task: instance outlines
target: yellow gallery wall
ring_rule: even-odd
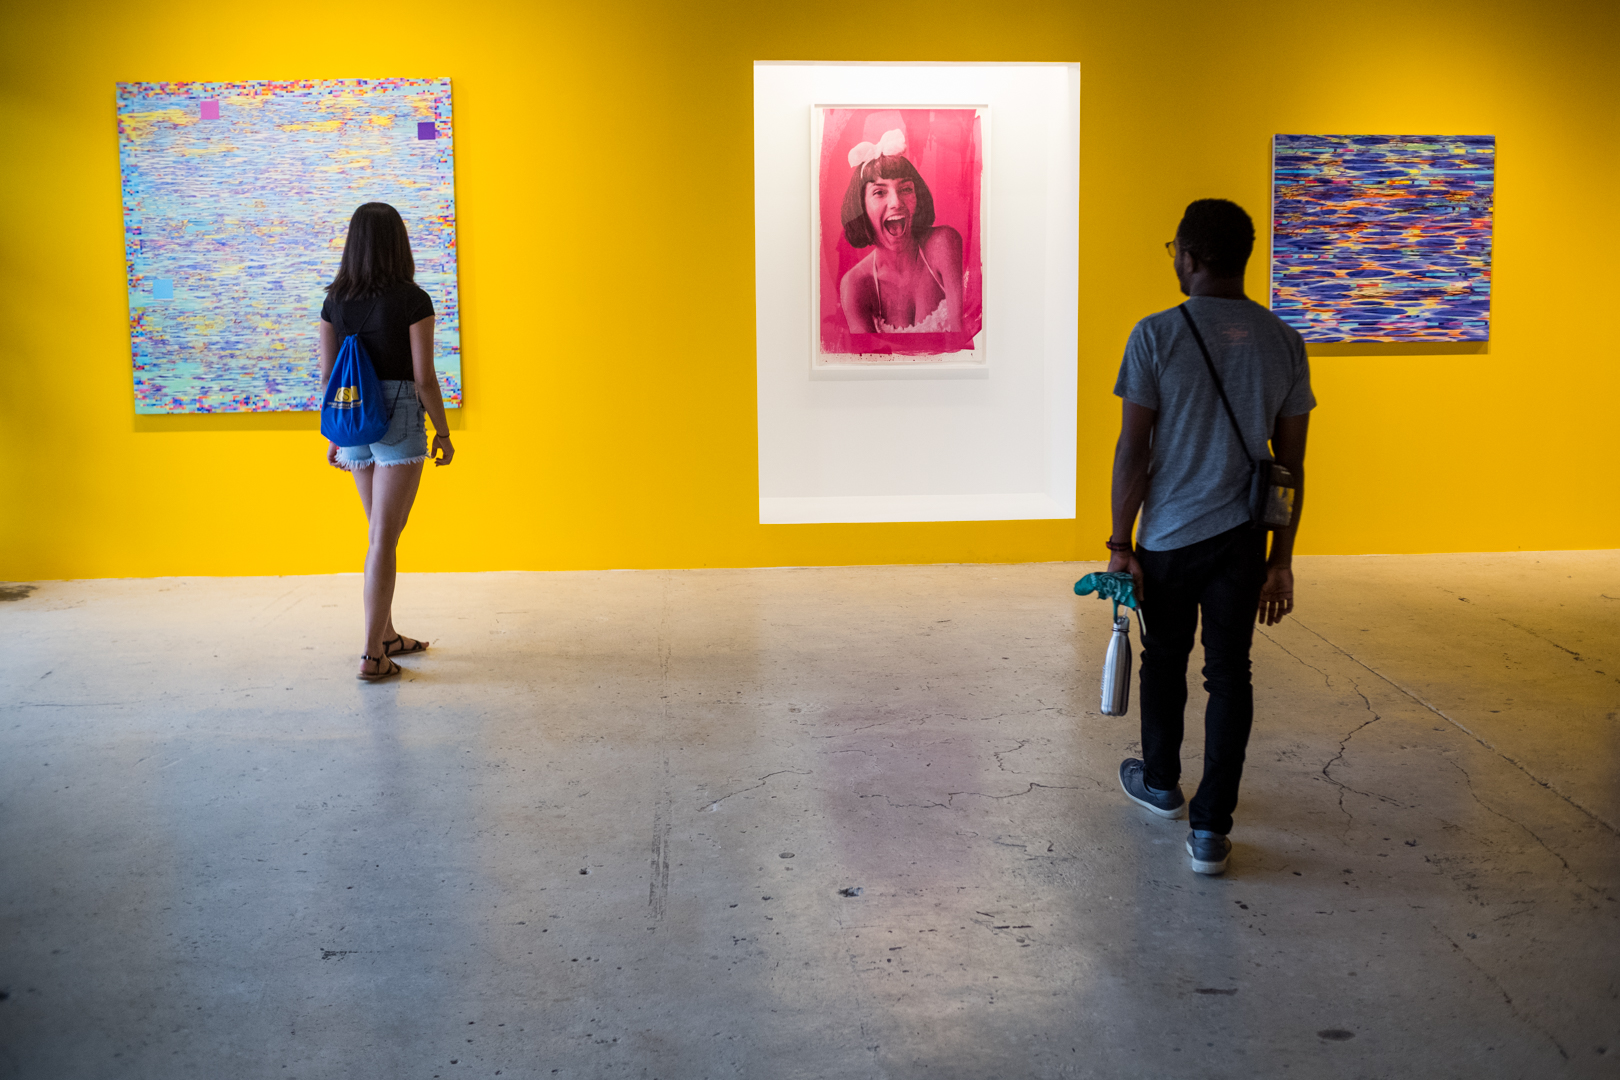
[[[452,421],[460,456],[450,469],[430,469],[401,553],[405,570],[467,570],[1071,559],[1102,555],[1118,355],[1133,321],[1178,300],[1161,245],[1191,198],[1230,196],[1266,221],[1270,136],[1275,133],[1492,133],[1499,138],[1493,340],[1483,350],[1358,349],[1316,355],[1309,505],[1299,546],[1306,554],[1620,547],[1620,492],[1614,447],[1620,329],[1612,271],[1620,170],[1620,7],[1610,3],[1413,2],[1383,9],[1322,3],[827,3],[354,3],[6,3],[0,15],[0,82],[7,147],[0,182],[4,466],[0,473],[0,579],[356,570],[365,541],[350,481],[325,466],[313,415],[135,417],[131,401],[113,91],[115,81],[447,75],[453,78],[467,407]],[[763,527],[756,523],[751,63],[769,60],[1078,61],[1082,66],[1079,520]],[[1250,294],[1265,298],[1264,246],[1250,269]]]

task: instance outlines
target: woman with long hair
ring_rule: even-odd
[[[396,547],[417,493],[424,461],[432,457],[436,466],[450,464],[454,455],[433,360],[434,309],[429,295],[414,283],[415,266],[405,225],[395,208],[379,201],[360,205],[351,218],[339,269],[329,287],[319,323],[319,362],[323,389],[330,378],[341,340],[357,333],[375,369],[390,416],[389,428],[376,444],[343,448],[329,442],[326,461],[335,467],[352,472],[369,525],[369,543],[364,572],[365,643],[357,678],[372,682],[401,674],[393,656],[425,651],[430,643],[404,636],[394,629],[391,610],[396,578]],[[435,434],[430,451],[424,427],[424,416],[432,418]]]
[[[934,223],[934,200],[925,181],[906,155],[905,133],[899,129],[887,131],[877,143],[863,142],[850,151],[851,177],[840,213],[845,239],[854,248],[873,247],[873,252],[850,269],[840,281],[840,302],[851,333],[932,333],[961,331],[963,323],[963,239],[956,229]]]

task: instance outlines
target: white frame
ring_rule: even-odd
[[[840,360],[823,358],[845,354],[824,354],[821,349],[821,235],[820,204],[821,178],[819,171],[825,109],[976,109],[980,115],[982,147],[978,233],[980,258],[981,304],[987,291],[983,283],[984,267],[990,264],[991,241],[988,230],[992,152],[991,111],[987,105],[976,102],[939,103],[889,102],[878,104],[817,103],[811,106],[810,141],[810,241],[811,335],[809,355],[811,378],[980,378],[988,376],[988,355],[985,329],[981,326],[971,351],[941,354],[895,357],[871,360]],[[988,322],[988,313],[981,315]]]

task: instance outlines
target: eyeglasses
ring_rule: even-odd
[[[1177,257],[1177,244],[1176,240],[1172,240],[1165,243],[1164,247],[1168,256],[1173,260]]]

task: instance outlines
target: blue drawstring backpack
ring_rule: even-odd
[[[321,433],[340,448],[369,445],[380,439],[388,429],[390,417],[373,364],[357,334],[349,334],[343,339],[324,393],[321,414]]]

